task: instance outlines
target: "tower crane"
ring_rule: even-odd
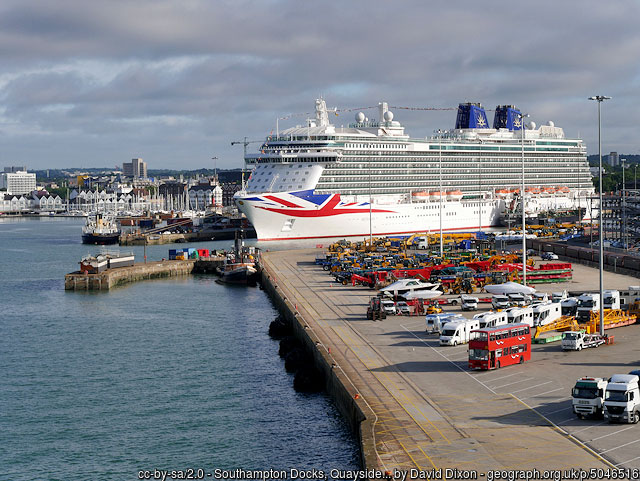
[[[263,140],[247,140],[247,137],[244,137],[244,140],[231,141],[231,145],[242,144],[243,146],[243,161],[245,164],[242,170],[242,190],[245,191],[245,184],[244,175],[246,168],[246,162],[247,146],[253,143],[263,143]]]

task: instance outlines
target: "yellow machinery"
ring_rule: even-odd
[[[620,309],[604,309],[604,325],[605,329],[625,326],[636,322],[636,318],[634,314],[628,313]],[[585,328],[587,333],[592,334],[598,333],[600,324],[599,315],[599,311],[592,311],[590,314],[590,319],[587,323],[583,324],[583,328]]]
[[[541,326],[537,326],[535,335],[533,339],[537,339],[542,333],[553,331],[565,331],[569,330],[573,331],[577,331],[581,330],[581,328],[574,316],[562,316],[558,319],[548,324]]]

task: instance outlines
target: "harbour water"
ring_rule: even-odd
[[[358,469],[358,444],[328,396],[297,394],[278,354],[278,343],[267,337],[268,324],[277,314],[261,289],[218,285],[210,275],[142,282],[103,293],[64,292],[64,274],[76,270],[82,255],[99,252],[99,248],[80,244],[81,219],[4,219],[0,221],[0,433],[0,479],[23,480],[124,480],[137,479],[140,470],[167,469],[291,469]],[[149,246],[146,253],[151,261],[166,257],[169,246]],[[230,248],[230,240],[195,244],[206,249]],[[131,247],[137,260],[142,260],[143,247]]]

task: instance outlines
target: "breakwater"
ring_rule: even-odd
[[[107,290],[130,283],[145,280],[189,275],[193,273],[215,273],[215,268],[223,264],[225,257],[209,257],[211,258],[200,259],[159,261],[133,264],[133,266],[108,269],[100,273],[86,273],[78,271],[65,275],[65,290]]]
[[[263,253],[261,260],[261,282],[265,291],[269,296],[280,313],[282,322],[284,322],[293,334],[302,344],[307,352],[311,353],[311,361],[323,380],[325,390],[334,401],[338,409],[347,421],[352,431],[358,438],[361,449],[361,464],[364,469],[380,468],[375,447],[374,420],[375,415],[359,394],[358,390],[339,366],[330,349],[324,342],[315,326],[315,320],[301,309],[287,295],[282,288],[284,279],[277,278],[270,264],[269,253]]]

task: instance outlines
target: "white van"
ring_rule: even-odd
[[[479,323],[479,328],[481,329],[495,327],[508,324],[508,315],[506,311],[502,311],[498,312],[489,311],[484,313],[476,314],[473,318],[473,320],[477,320]]]
[[[524,307],[527,303],[527,301],[524,295],[520,293],[512,293],[508,294],[509,301],[511,306],[522,307]]]
[[[510,307],[510,301],[508,297],[504,295],[494,295],[491,302],[492,304],[493,309],[505,309],[509,307]]]
[[[508,323],[521,323],[529,325],[531,328],[534,324],[533,317],[533,307],[513,307],[506,310],[508,317]]]
[[[440,333],[443,325],[449,321],[460,320],[466,320],[461,314],[445,313],[439,313],[435,314],[428,314],[425,316],[426,324],[426,333]]]
[[[475,319],[470,320],[466,320],[446,322],[442,328],[440,336],[440,345],[446,345],[455,346],[459,344],[465,344],[469,342],[470,335],[471,331],[479,329],[479,321]]]

